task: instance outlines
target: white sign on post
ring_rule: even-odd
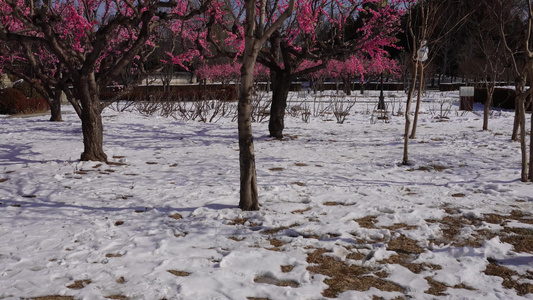
[[[460,87],[459,96],[462,97],[474,97],[474,91],[475,93],[474,87]]]

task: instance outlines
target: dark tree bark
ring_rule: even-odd
[[[533,100],[533,99],[530,99],[529,104],[529,106],[531,110],[531,115],[532,120],[530,120],[530,143],[529,164],[529,181],[533,182],[533,102],[530,100]],[[531,92],[530,94],[530,98],[532,96]]]
[[[90,108],[84,108],[82,111],[82,127],[84,146],[84,150],[80,158],[81,161],[96,161],[107,162],[107,156],[103,150],[103,126],[101,116],[101,112],[97,109],[92,107]]]
[[[167,8],[174,8],[178,3],[174,1],[154,1],[143,3],[131,3],[129,15],[117,14],[97,26],[97,30],[86,32],[87,36],[83,41],[86,52],[80,53],[71,49],[72,45],[64,41],[60,35],[56,33],[56,26],[63,18],[58,11],[49,9],[44,4],[42,7],[30,6],[30,12],[22,12],[16,0],[6,0],[5,2],[11,9],[10,15],[18,19],[36,34],[29,35],[24,31],[11,31],[10,27],[0,26],[0,40],[16,44],[24,50],[24,59],[29,61],[32,67],[37,71],[45,64],[33,50],[45,51],[51,56],[58,60],[53,62],[56,76],[42,70],[40,71],[41,79],[47,85],[54,88],[53,95],[64,91],[67,95],[69,101],[74,107],[82,122],[82,128],[84,144],[84,149],[80,159],[107,162],[107,157],[103,150],[103,128],[101,114],[104,107],[99,98],[99,91],[105,88],[120,76],[121,72],[135,60],[138,55],[146,57],[146,45],[156,26],[167,20],[174,19],[188,20],[194,16],[206,12],[210,4],[210,0],[202,1],[199,7],[193,8],[184,16],[168,13]],[[118,28],[131,29],[137,38],[117,45],[112,50],[113,55],[106,55],[106,49],[110,46],[110,42],[116,37]],[[99,15],[95,11],[94,15],[86,14],[89,24],[93,21],[97,23]],[[66,87],[65,83],[68,78],[71,89]]]
[[[418,69],[419,75],[419,83],[418,90],[417,99],[414,117],[413,123],[413,127],[411,132],[410,139],[415,139],[416,137],[416,132],[420,107],[421,101],[421,96],[423,88],[424,82],[424,66],[422,62],[420,62],[419,65],[419,71]]]
[[[345,93],[347,96],[351,96],[352,88],[352,80],[354,80],[350,77],[343,79],[343,89]]]
[[[51,116],[50,121],[55,122],[59,122],[63,121],[62,117],[61,108],[61,92],[57,92],[52,99],[48,102],[50,107]]]
[[[518,99],[518,107],[516,108],[519,112],[519,125],[521,152],[522,159],[521,170],[521,182],[529,182],[528,169],[528,156],[527,149],[526,126],[525,102],[525,96],[528,94],[523,93],[517,97]]]
[[[239,144],[240,181],[240,197],[239,208],[246,211],[250,211],[259,210],[258,194],[257,189],[257,180],[253,139],[251,111],[251,103],[253,92],[253,72],[255,61],[255,57],[249,57],[247,60],[245,57],[241,70],[241,78],[242,82],[240,92],[238,107],[238,122]]]
[[[415,84],[417,76],[418,67],[415,67],[412,78],[412,82],[408,92],[408,96],[406,106],[405,119],[404,138],[404,142],[402,162],[403,165],[408,165],[409,163],[408,156],[409,134],[411,122],[410,117],[412,101],[413,96],[415,88]],[[415,65],[418,65],[418,62],[415,62]]]
[[[488,129],[488,125],[489,119],[490,109],[492,102],[495,86],[491,85],[487,87],[487,97],[485,101],[484,108],[484,112],[483,125],[482,129],[485,131],[489,130]]]
[[[288,72],[282,71],[281,72],[273,73],[272,80],[273,80],[272,89],[273,94],[272,99],[270,114],[269,126],[269,130],[270,136],[279,139],[283,138],[284,122],[285,110],[286,110],[288,94],[290,90],[291,85],[292,77]]]
[[[89,76],[84,76],[80,78],[80,82],[86,82],[84,86],[77,85],[77,97],[80,101],[82,105],[81,114],[82,128],[84,144],[84,149],[80,159],[83,161],[98,161],[107,162],[107,156],[103,149],[103,127],[101,115],[102,107],[99,97],[99,90],[94,79],[94,74],[90,74]]]
[[[245,47],[243,57],[243,63],[241,69],[241,81],[238,108],[239,159],[240,169],[240,195],[239,208],[246,211],[255,210],[259,209],[257,186],[257,180],[254,149],[253,142],[251,107],[252,99],[254,88],[254,69],[258,54],[260,49],[264,43],[273,33],[293,12],[295,0],[291,0],[287,8],[273,24],[269,27],[265,29],[265,18],[266,0],[259,1],[259,23],[256,27],[257,10],[258,4],[256,0],[245,0],[245,11],[246,13],[244,26],[245,36]]]

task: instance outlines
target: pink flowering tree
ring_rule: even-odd
[[[196,71],[197,77],[199,81],[208,80],[212,82],[219,82],[223,85],[228,85],[232,82],[237,84],[240,80],[240,69],[243,65],[239,63],[226,63],[224,64],[215,64],[211,65],[205,64],[201,65]]]
[[[270,137],[283,138],[284,118],[290,84],[294,79],[326,67],[329,60],[352,55],[374,59],[388,55],[384,48],[395,45],[396,40],[395,35],[399,28],[399,21],[402,11],[389,2],[376,0],[344,1],[307,0],[298,2],[296,12],[286,26],[279,29],[271,37],[268,44],[263,48],[257,61],[269,68],[272,75],[273,94],[269,127]],[[314,61],[314,64],[302,65],[307,60]]]
[[[27,58],[20,54],[33,50],[25,45],[21,45],[11,42],[5,42],[0,47],[0,62],[1,68],[0,73],[4,72],[13,75],[24,80],[41,95],[43,96],[49,105],[51,114],[50,121],[62,121],[61,106],[62,90],[67,88],[66,83],[69,77],[62,77],[63,68],[54,57],[50,55],[41,47],[33,48],[41,53],[40,58],[40,62]],[[78,114],[81,112],[76,108]]]
[[[353,81],[357,78],[361,78],[361,82],[363,82],[366,71],[360,58],[354,55],[352,55],[347,59],[343,61],[335,60],[331,60],[328,64],[327,70],[330,70],[331,77],[342,82],[344,87],[344,91],[347,95],[351,95],[352,85]]]
[[[155,46],[151,41],[155,30],[164,22],[172,22],[177,26],[175,30],[184,28],[183,22],[209,9],[209,0],[197,2],[175,0],[169,1],[149,0],[50,0],[45,3],[20,0],[1,0],[0,5],[0,41],[14,45],[12,49],[17,50],[17,57],[8,51],[0,53],[12,61],[17,59],[32,66],[38,77],[42,76],[50,79],[54,76],[60,79],[44,81],[44,83],[64,92],[79,113],[82,124],[84,147],[80,160],[107,161],[107,156],[103,150],[103,127],[101,113],[105,106],[99,99],[100,92],[113,82],[125,68],[138,58],[141,52]],[[48,59],[55,64],[54,72],[45,74],[38,66]],[[68,79],[71,88],[67,88],[63,79]],[[192,20],[189,24],[203,24]]]
[[[397,0],[388,1],[378,0],[341,0],[337,1],[317,0],[296,1],[294,9],[281,26],[277,28],[269,35],[267,43],[262,44],[256,60],[270,71],[273,94],[269,127],[270,136],[279,138],[283,137],[284,117],[288,93],[293,79],[304,76],[325,67],[329,60],[347,57],[353,54],[363,57],[374,58],[388,55],[384,48],[392,46],[397,42],[395,36],[399,28],[399,20],[403,11],[396,6]],[[234,58],[244,57],[243,41],[245,37],[243,11],[246,1],[231,1],[231,7],[224,7],[229,13],[225,14],[221,11],[208,17],[206,23],[211,25],[205,37],[218,53]],[[260,1],[255,4],[263,24],[271,24],[276,21],[288,6],[288,0],[274,2]],[[306,61],[315,63],[305,66]]]

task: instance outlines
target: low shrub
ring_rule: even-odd
[[[0,114],[10,114],[27,113],[31,113],[41,111],[45,111],[49,110],[49,106],[45,99],[30,99],[25,97],[21,92],[16,89],[12,88],[8,88],[0,90]]]
[[[122,95],[119,100],[139,101],[143,101],[147,100],[147,91],[148,93],[148,100],[152,101],[156,100],[161,101],[194,101],[211,100],[232,101],[237,100],[237,91],[235,86],[220,86],[222,85],[206,86],[198,85],[194,86],[188,85],[190,86],[173,86],[169,92],[165,92],[158,86],[142,87],[138,87]],[[102,100],[114,100],[117,96],[118,92],[109,90],[101,92],[100,96]]]
[[[20,112],[17,109],[17,103],[22,103],[26,98],[21,92],[13,88],[8,88],[0,90],[0,114],[15,114]]]
[[[45,99],[43,98],[26,98],[25,100],[19,103],[18,104],[17,109],[19,109],[20,113],[33,113],[38,112],[47,111],[50,109],[49,105]]]

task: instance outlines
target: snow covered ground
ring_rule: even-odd
[[[0,117],[0,300],[51,296],[37,299],[328,299],[533,299],[533,185],[519,182],[519,144],[510,140],[513,112],[494,111],[487,131],[482,131],[481,107],[475,106],[476,112],[459,113],[457,103],[450,107],[446,99],[458,99],[457,93],[430,93],[425,95],[416,139],[410,141],[411,166],[401,166],[404,116],[396,114],[404,94],[386,92],[387,101],[395,100],[395,107],[389,106],[388,120],[379,119],[374,111],[376,97],[360,97],[342,125],[331,115],[318,116],[315,100],[308,98],[308,107],[315,107],[306,124],[300,116],[287,116],[284,140],[268,138],[268,123],[253,123],[261,211],[244,213],[237,208],[239,185],[237,126],[228,116],[215,123],[187,122],[129,111],[104,110],[105,150],[113,164],[77,161],[83,148],[80,119],[66,106],[63,123],[49,123],[47,115],[18,118]],[[291,106],[304,99],[294,97]],[[449,119],[435,118],[446,113]]]

